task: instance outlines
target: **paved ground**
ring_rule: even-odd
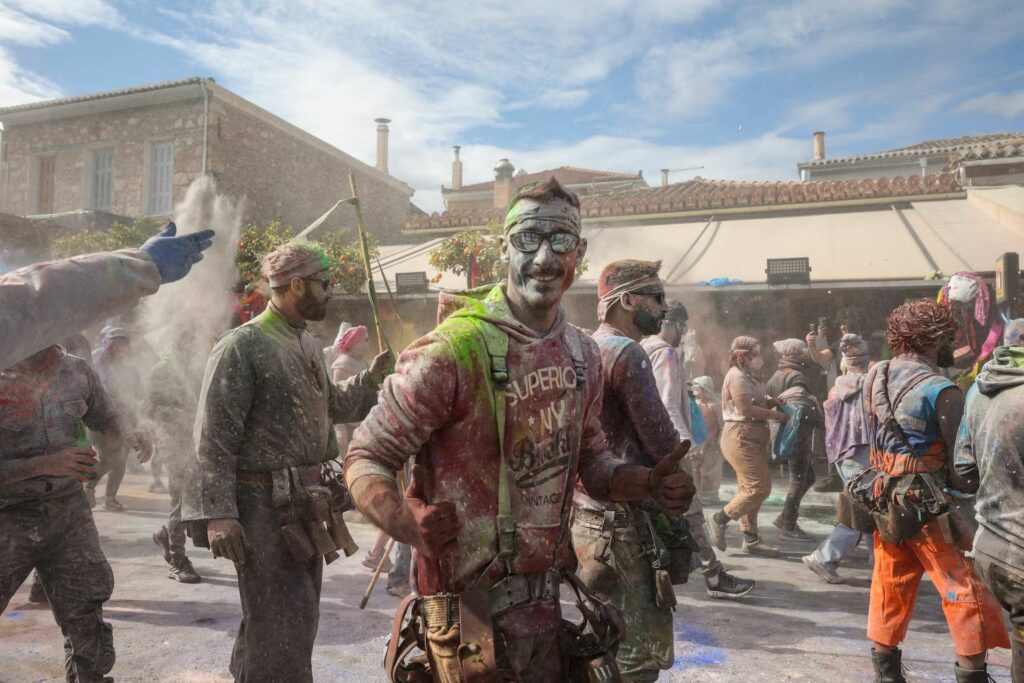
[[[739,603],[708,599],[699,574],[678,590],[680,604],[676,616],[676,665],[661,681],[740,682],[755,681],[864,682],[872,680],[870,657],[864,636],[870,576],[865,554],[860,548],[841,573],[849,579],[847,585],[829,586],[807,572],[800,560],[815,544],[784,544],[784,559],[755,561],[727,551],[726,565],[738,574],[758,579],[756,591]],[[233,569],[225,560],[215,560],[205,551],[195,551],[193,558],[205,582],[189,587],[166,579],[163,562],[149,535],[162,524],[167,498],[146,493],[148,474],[128,474],[121,499],[130,511],[119,515],[97,510],[97,522],[117,579],[114,594],[105,611],[114,627],[118,659],[113,674],[118,681],[204,682],[229,681],[227,663],[240,613]],[[320,628],[313,664],[317,681],[384,681],[380,665],[392,612],[398,602],[379,587],[365,612],[356,608],[370,576],[354,557],[326,568]],[[0,682],[63,681],[59,633],[48,610],[27,603],[27,584],[14,598],[0,619]],[[952,681],[953,652],[937,594],[926,581],[904,649],[911,681]],[[830,509],[811,505],[802,524],[821,538],[829,531]],[[1000,649],[991,655],[993,677],[1001,683],[1008,683],[1009,652]],[[353,525],[353,535],[365,549],[371,541],[375,530],[366,525]],[[771,521],[779,508],[770,506],[761,513],[766,539],[775,542]],[[739,545],[738,530],[731,528],[730,545]],[[820,495],[814,502],[827,503]]]

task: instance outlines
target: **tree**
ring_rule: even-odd
[[[263,257],[275,248],[293,239],[295,234],[292,228],[277,221],[273,221],[264,226],[248,225],[244,227],[237,244],[235,262],[239,270],[240,279],[248,285],[262,277],[260,265]],[[336,287],[348,294],[358,293],[365,282],[365,277],[361,250],[358,242],[346,243],[347,229],[341,229],[325,233],[317,241],[327,254],[331,265],[330,273]],[[377,255],[376,242],[370,238],[371,260]]]
[[[115,223],[105,230],[99,231],[81,231],[60,236],[54,240],[51,250],[54,258],[65,258],[84,254],[137,248],[163,228],[152,218],[144,217],[135,220],[131,225]]]

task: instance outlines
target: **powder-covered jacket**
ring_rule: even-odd
[[[377,386],[365,371],[345,383],[335,384],[330,380],[319,343],[304,327],[292,324],[271,305],[259,316],[221,336],[207,361],[193,436],[197,448],[183,500],[183,520],[200,520],[237,517],[236,492],[236,470],[264,472],[292,466],[313,466],[339,456],[333,423],[361,420],[377,401]]]
[[[592,335],[600,350],[604,377],[601,422],[611,451],[629,464],[653,467],[679,443],[679,435],[661,399],[648,356],[641,345],[606,323],[602,323]],[[609,506],[584,494],[577,497],[585,507],[601,509]]]
[[[75,444],[75,423],[82,422],[91,429],[104,432],[113,427],[121,430],[120,417],[96,374],[83,359],[61,353],[56,379],[48,387],[41,386],[37,378],[12,369],[0,373],[0,459],[5,461],[38,456],[59,451]],[[81,488],[78,480],[70,477],[39,476],[0,488],[0,507],[21,501],[67,495]]]
[[[979,549],[985,549],[984,534],[993,534],[1004,546],[1000,559],[1017,563],[1024,561],[1024,347],[999,347],[994,350],[992,359],[984,366],[967,396],[965,412],[958,434],[955,451],[955,467],[960,474],[967,475],[976,467],[980,475],[976,506],[980,526],[978,534]]]
[[[662,403],[665,407],[680,438],[680,439],[691,439],[690,404],[687,377],[682,359],[677,349],[669,344],[658,336],[650,336],[640,343],[650,360],[651,367]]]
[[[453,319],[466,316],[493,325],[508,336],[505,453],[512,511],[516,521],[517,552],[510,567],[515,574],[568,566],[570,535],[560,521],[566,477],[579,477],[584,489],[597,498],[607,497],[614,469],[623,464],[608,452],[600,423],[602,377],[597,345],[566,323],[563,311],[547,334],[539,334],[517,321],[508,306],[503,285],[457,294],[442,293],[439,298],[439,328],[412,343],[400,356],[395,373],[385,381],[380,402],[355,431],[345,464],[349,487],[362,476],[392,477],[412,457],[430,472],[425,486],[429,502],[451,501],[461,523],[457,552],[438,561],[417,557],[419,593],[461,592],[486,572],[492,584],[506,573],[500,562],[492,563],[497,553],[496,524],[500,456],[495,415],[492,406],[491,359],[480,335],[471,332],[457,339],[446,332],[461,323]],[[576,335],[587,368],[580,405],[568,336]],[[577,437],[581,445],[577,472],[566,471],[572,446]]]
[[[0,369],[9,367],[39,351],[106,318],[123,312],[136,304],[141,297],[156,292],[160,284],[159,272],[149,255],[137,250],[86,255],[64,260],[34,264],[0,276]]]

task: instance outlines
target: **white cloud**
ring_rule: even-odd
[[[6,4],[45,21],[61,24],[68,24],[84,26],[95,25],[114,27],[120,23],[121,18],[116,8],[103,0],[5,0]]]
[[[16,45],[31,47],[37,47],[59,43],[70,38],[69,34],[64,30],[52,25],[32,18],[0,3],[0,44]]]
[[[61,96],[60,89],[43,77],[19,67],[8,51],[0,46],[0,106],[13,106],[41,100],[56,98]]]
[[[668,45],[655,47],[649,50],[639,70],[637,87],[640,94],[649,103],[685,118],[699,118],[714,110],[732,91],[736,84],[754,72],[754,65],[730,36],[724,36],[708,40],[687,40]]]
[[[1024,114],[1024,90],[1018,90],[1004,93],[994,92],[988,93],[971,99],[961,104],[956,110],[962,112],[978,112],[992,114],[1008,119],[1016,118]]]

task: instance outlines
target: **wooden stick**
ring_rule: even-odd
[[[373,272],[370,258],[367,233],[361,208],[361,202],[359,201],[354,173],[350,172],[349,178],[352,195],[352,202],[356,215],[368,295],[376,327],[380,352],[386,351],[393,352],[392,348],[384,332],[373,277]]]
[[[389,538],[384,550],[375,570],[368,586],[360,602],[359,609],[365,609],[374,588],[380,576],[384,564],[387,560],[395,542],[394,538]]]

